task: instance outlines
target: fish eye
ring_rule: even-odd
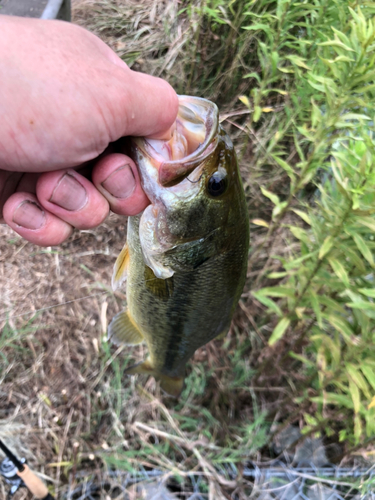
[[[217,197],[223,194],[226,190],[228,185],[227,174],[224,168],[221,168],[217,171],[209,178],[207,188],[210,195],[214,197]]]

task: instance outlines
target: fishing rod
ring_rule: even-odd
[[[55,500],[53,496],[48,491],[47,487],[35,473],[30,470],[24,459],[20,460],[12,453],[4,443],[0,439],[0,448],[6,456],[6,458],[0,465],[0,472],[8,483],[12,485],[10,494],[15,493],[19,487],[26,486],[29,490],[37,499],[44,500]]]

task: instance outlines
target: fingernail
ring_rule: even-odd
[[[35,230],[41,228],[45,222],[45,213],[36,203],[29,201],[24,201],[15,209],[13,216],[13,222],[22,227],[29,229]]]
[[[135,188],[136,184],[135,178],[130,165],[124,165],[116,170],[101,184],[106,191],[116,198],[124,199],[129,197],[133,192]]]
[[[84,207],[87,202],[87,194],[85,189],[82,185],[76,178],[69,174],[65,174],[60,180],[56,186],[49,201],[59,206],[64,209],[71,211],[77,211]]]

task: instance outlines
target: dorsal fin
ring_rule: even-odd
[[[129,263],[129,253],[127,244],[126,242],[123,248],[117,258],[114,266],[112,278],[112,287],[114,291],[120,288],[126,280],[127,276],[127,270]]]

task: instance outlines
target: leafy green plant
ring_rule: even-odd
[[[40,325],[36,325],[34,324],[39,315],[35,314],[27,321],[18,327],[12,326],[8,321],[0,331],[0,359],[1,357],[0,366],[3,365],[4,370],[10,362],[8,358],[17,356],[17,352],[21,354],[27,350],[21,341],[30,336],[39,328],[41,328]],[[1,375],[2,370],[0,370]]]
[[[283,92],[289,94],[283,109],[285,117],[279,124],[279,136],[293,148],[293,154],[287,154],[286,148],[272,140],[265,147],[267,153],[285,172],[289,180],[289,191],[280,195],[263,186],[262,192],[274,206],[264,241],[255,251],[252,260],[259,256],[260,250],[269,247],[269,261],[278,259],[281,268],[271,273],[266,265],[255,283],[261,286],[265,279],[277,279],[278,285],[262,287],[252,295],[278,317],[269,340],[270,346],[283,338],[294,362],[286,352],[277,357],[281,367],[305,372],[308,381],[304,396],[297,399],[300,404],[307,400],[315,405],[315,418],[306,417],[306,433],[324,429],[328,435],[340,428],[340,437],[358,443],[365,437],[375,437],[373,398],[375,392],[374,307],[374,237],[375,221],[373,92],[375,49],[375,22],[367,17],[366,6],[354,10],[344,1],[311,3],[277,2],[278,13],[266,23],[269,14],[248,28],[261,30],[270,43],[259,42],[259,58],[262,68],[262,78],[246,103],[253,108],[253,123],[261,120],[263,101],[268,99],[270,83],[283,83]],[[298,239],[299,248],[288,256],[271,256],[273,235],[280,231],[289,230],[289,240]],[[304,202],[306,185],[316,185],[311,203]],[[322,26],[320,12],[337,22]],[[260,370],[265,370],[276,363],[274,359],[261,364]],[[279,76],[280,71],[287,75],[286,79]],[[309,33],[308,41],[301,35]],[[277,37],[272,28],[279,30]]]

